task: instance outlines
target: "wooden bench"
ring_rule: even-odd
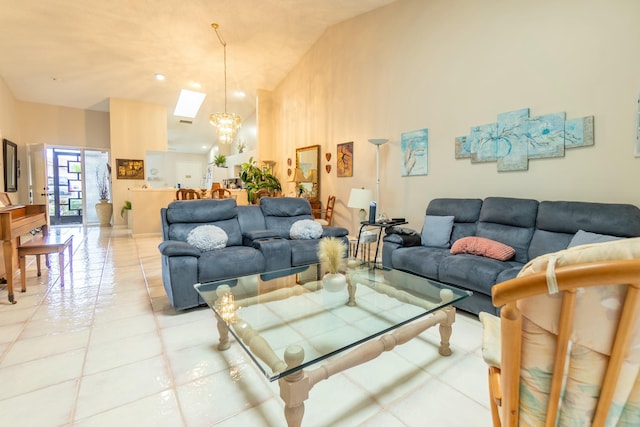
[[[37,276],[41,276],[41,270],[40,255],[46,255],[46,266],[50,267],[48,255],[54,253],[58,253],[61,286],[64,286],[64,275],[65,261],[64,250],[68,248],[69,262],[69,268],[72,272],[73,240],[73,235],[63,233],[59,230],[55,230],[45,235],[37,236],[27,242],[22,243],[18,246],[19,266],[21,273],[21,291],[26,292],[26,255],[36,255]]]

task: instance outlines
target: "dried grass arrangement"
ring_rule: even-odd
[[[318,245],[318,252],[317,252],[320,263],[328,273],[333,274],[338,273],[343,260],[347,252],[347,246],[341,239],[331,237],[321,239]]]

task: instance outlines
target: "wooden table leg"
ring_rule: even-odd
[[[13,285],[14,276],[13,261],[13,245],[11,241],[3,241],[3,254],[5,266],[5,274],[7,283],[8,295],[8,299],[11,304],[15,304]]]
[[[305,410],[304,401],[308,399],[309,392],[312,387],[304,370],[298,371],[279,379],[280,395],[285,403],[284,415],[287,422],[287,427],[300,427]],[[284,356],[284,360],[287,365],[287,369],[290,369],[301,364],[304,359],[304,349],[297,345],[292,345],[287,348]]]

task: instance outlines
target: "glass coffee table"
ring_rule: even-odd
[[[313,385],[335,374],[373,359],[387,351],[414,338],[432,326],[439,325],[440,340],[439,353],[445,357],[451,354],[449,341],[455,317],[454,303],[469,296],[470,292],[397,270],[380,268],[370,263],[349,260],[343,272],[346,279],[346,285],[323,285],[324,270],[318,264],[194,285],[197,291],[216,314],[219,339],[218,350],[226,350],[230,347],[229,332],[233,336],[254,363],[270,381],[278,380],[281,397],[285,404],[285,416],[288,426],[300,426],[304,412],[304,403]]]

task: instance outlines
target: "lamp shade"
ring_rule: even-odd
[[[303,170],[300,168],[296,168],[290,179],[290,182],[294,182],[298,183],[306,181],[305,180]]]
[[[365,210],[369,208],[370,203],[373,199],[372,191],[367,189],[362,188],[362,189],[355,188],[351,190],[351,191],[347,206],[350,208],[357,208]]]

